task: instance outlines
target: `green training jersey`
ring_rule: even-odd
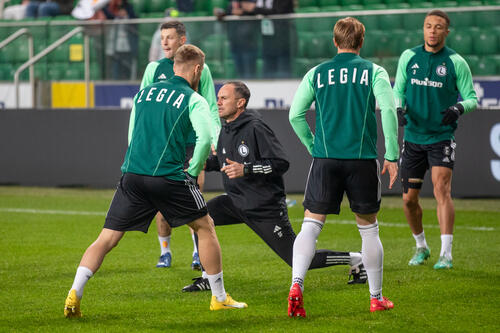
[[[143,89],[135,96],[130,125],[130,143],[121,169],[123,173],[129,172],[142,175],[155,176],[162,176],[174,180],[181,180],[185,179],[183,167],[186,156],[186,149],[188,136],[193,130],[196,134],[196,143],[192,159],[189,164],[188,173],[193,176],[198,176],[203,167],[210,150],[211,135],[209,130],[211,121],[209,107],[205,99],[192,89],[184,78],[175,75],[172,79],[149,85]]]
[[[289,116],[290,122],[294,130],[313,157],[318,158],[357,159],[372,159],[377,158],[377,124],[375,110],[377,101],[380,107],[386,150],[384,157],[390,161],[396,161],[399,156],[399,149],[397,139],[397,119],[391,86],[388,75],[385,69],[352,53],[340,53],[331,60],[324,62],[310,70],[304,77],[294,97]],[[313,101],[315,102],[316,116],[316,126],[314,136],[308,125],[305,116]]]
[[[394,89],[395,102],[397,107],[406,107],[406,118],[408,122],[405,127],[404,140],[418,144],[430,144],[446,140],[454,139],[454,133],[457,127],[457,123],[449,125],[440,125],[443,117],[442,111],[457,103],[459,92],[463,100],[459,102],[464,106],[464,113],[473,111],[477,106],[477,99],[473,84],[471,72],[465,60],[453,50],[445,46],[437,53],[427,52],[422,44],[414,48],[405,50],[399,60]]]

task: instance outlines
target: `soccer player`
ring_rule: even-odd
[[[244,223],[249,227],[283,260],[289,265],[292,265],[293,244],[296,237],[288,217],[283,177],[289,166],[283,147],[272,131],[263,121],[258,113],[246,109],[250,96],[250,91],[244,83],[239,81],[231,81],[222,86],[218,93],[218,104],[220,117],[226,120],[220,135],[216,154],[207,159],[206,171],[222,171],[225,194],[211,199],[207,204],[208,210],[216,226]],[[336,265],[351,265],[350,273],[351,283],[366,283],[366,274],[361,261],[361,255],[356,252],[336,252],[328,250],[319,250],[315,252],[309,269],[318,268]],[[183,291],[197,291],[210,289],[205,271],[202,277],[193,279],[193,283],[185,287]]]
[[[207,272],[212,294],[210,309],[216,310],[248,307],[245,303],[236,302],[224,291],[221,255],[219,243],[214,229],[213,222],[207,213],[206,204],[196,184],[196,178],[202,169],[209,152],[211,140],[210,127],[210,112],[206,100],[193,90],[197,85],[201,75],[204,61],[204,53],[197,47],[190,45],[180,47],[174,58],[174,77],[167,81],[150,85],[136,94],[129,130],[131,137],[122,168],[123,175],[118,186],[108,212],[103,229],[95,242],[89,246],[82,258],[73,283],[65,303],[64,312],[65,317],[81,317],[80,304],[85,284],[97,271],[107,253],[116,246],[126,231],[136,230],[146,232],[155,214],[159,211],[165,216],[172,228],[186,224],[198,232],[201,260]],[[183,168],[186,147],[189,134],[194,129],[197,137],[192,159],[186,173]]]
[[[388,75],[385,69],[359,56],[365,33],[365,26],[355,18],[349,17],[339,20],[335,23],[333,41],[339,52],[335,57],[312,68],[304,77],[294,97],[289,116],[292,127],[313,158],[306,186],[304,202],[305,213],[301,230],[295,241],[293,251],[292,284],[289,295],[288,316],[306,317],[303,305],[303,292],[305,275],[314,255],[316,241],[324,225],[327,214],[339,214],[343,194],[347,194],[362,240],[362,261],[366,270],[371,298],[370,312],[393,308],[393,303],[382,295],[383,259],[383,248],[380,240],[377,219],[381,197],[376,145],[377,137],[377,126],[375,112],[375,100],[379,103],[385,140],[385,158],[382,173],[389,172],[391,189],[397,177],[397,162],[399,151],[397,140],[397,117]],[[316,111],[316,130],[314,136],[308,125],[305,115],[314,100]]]
[[[161,34],[161,45],[164,52],[165,58],[158,61],[154,61],[149,63],[144,73],[140,88],[142,89],[153,83],[168,79],[173,76],[173,62],[174,56],[178,48],[186,43],[186,29],[183,23],[178,21],[169,21],[162,24],[160,28]],[[212,144],[216,145],[218,134],[220,130],[220,121],[216,102],[215,89],[209,67],[205,63],[202,73],[198,88],[194,88],[202,96],[206,99],[210,107],[212,123],[210,126],[212,137]],[[160,257],[156,267],[163,268],[171,266],[172,255],[170,247],[171,235],[171,228],[159,212],[156,218],[158,235],[161,251]],[[191,265],[192,269],[200,270],[200,266],[199,257],[194,234],[192,230],[191,231],[193,242],[193,256]],[[187,167],[189,160],[192,156],[195,137],[193,132],[189,138],[187,144],[185,167]],[[198,182],[201,191],[203,191],[204,179],[203,171],[198,178]]]
[[[474,89],[470,70],[465,60],[453,50],[445,46],[445,41],[449,31],[450,20],[447,14],[440,10],[432,10],[426,16],[423,27],[424,44],[404,51],[399,60],[394,89],[399,125],[404,127],[404,141],[401,159],[401,176],[403,188],[403,204],[405,215],[416,242],[416,252],[409,262],[411,266],[423,264],[430,256],[430,250],[426,242],[422,221],[422,209],[419,203],[419,194],[426,170],[430,168],[434,194],[437,204],[437,216],[441,233],[441,253],[433,269],[452,269],[452,248],[454,217],[454,209],[451,193],[452,172],[454,165],[456,144],[454,138],[458,118],[463,114],[473,111],[477,105],[477,98]],[[463,101],[457,102],[459,92]]]

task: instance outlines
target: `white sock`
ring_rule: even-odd
[[[195,253],[198,253],[198,249],[196,244],[195,235],[195,234],[190,235],[192,236],[193,246],[193,255],[192,253],[193,257]]]
[[[163,255],[168,252],[171,252],[170,247],[170,242],[171,236],[164,237],[158,236],[159,241],[161,249],[161,255]]]
[[[292,286],[296,283],[298,283],[303,291],[304,279],[307,271],[315,254],[316,242],[323,226],[323,222],[310,218],[304,218],[304,220],[300,231],[295,240],[293,248],[292,271]]]
[[[441,235],[441,248],[440,257],[443,256],[450,260],[452,259],[452,249],[453,235],[451,234],[445,234]]]
[[[362,239],[362,260],[367,273],[370,293],[372,298],[376,298],[382,300],[383,263],[384,252],[382,244],[379,237],[379,232],[378,223],[377,220],[374,224],[367,226],[357,225]]]
[[[202,277],[206,279],[208,278],[208,275],[204,269],[202,272]]]
[[[76,273],[73,284],[70,290],[75,289],[76,291],[77,296],[81,299],[83,295],[83,293],[84,287],[88,280],[93,276],[93,272],[88,268],[83,266],[79,266]]]
[[[226,293],[224,288],[223,277],[223,273],[222,271],[218,273],[213,275],[211,275],[207,274],[207,278],[208,278],[212,293],[212,295],[216,297],[219,302],[222,302],[226,300]]]
[[[362,254],[358,252],[349,252],[350,258],[350,266],[355,266],[359,265],[362,261]]]
[[[428,248],[428,246],[426,242],[425,235],[424,231],[421,231],[423,232],[417,235],[413,234],[413,236],[416,242],[416,247],[419,248]]]

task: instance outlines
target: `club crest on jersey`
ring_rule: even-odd
[[[238,152],[240,155],[240,156],[244,157],[248,156],[249,152],[249,150],[248,146],[247,146],[243,143],[241,144],[240,144],[238,148]]]
[[[442,65],[441,65],[436,68],[436,72],[438,76],[443,77],[447,75],[447,70],[446,66]]]

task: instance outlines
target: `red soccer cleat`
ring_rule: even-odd
[[[394,308],[394,304],[390,300],[385,297],[383,297],[382,301],[379,301],[379,300],[375,298],[371,298],[370,305],[370,312],[381,311],[392,309]]]
[[[288,316],[291,317],[304,317],[305,319],[306,315],[305,310],[303,306],[303,300],[302,291],[299,284],[295,283],[292,287],[289,294],[288,299]]]

